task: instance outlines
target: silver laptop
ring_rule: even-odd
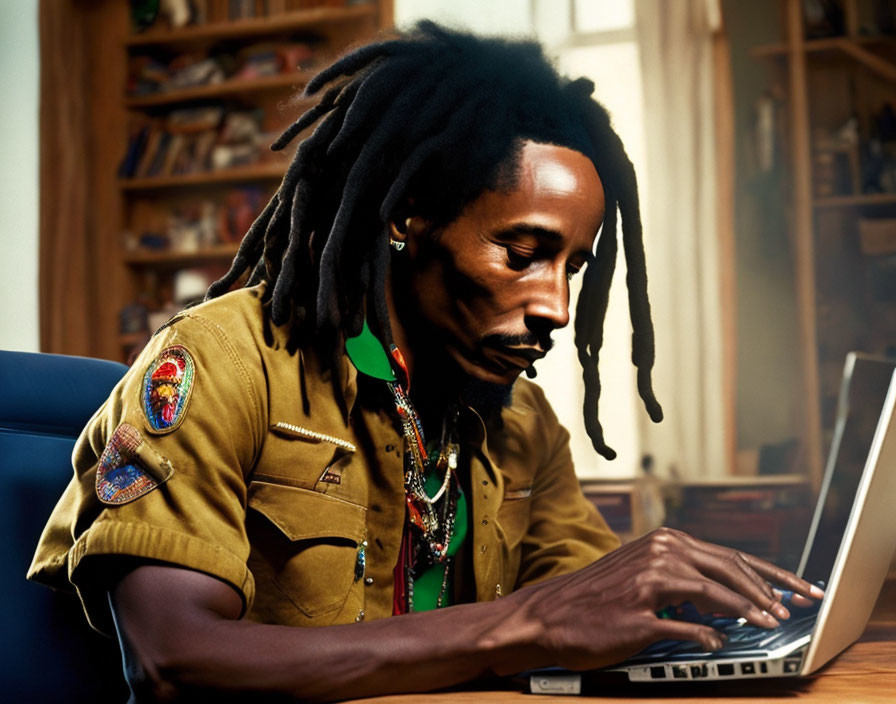
[[[816,507],[797,573],[808,581],[825,584],[826,594],[820,605],[803,610],[791,605],[792,617],[776,629],[764,629],[733,619],[723,619],[725,625],[712,624],[727,634],[726,646],[717,652],[704,652],[698,644],[684,641],[666,641],[654,644],[640,654],[617,665],[582,674],[554,668],[530,673],[529,682],[532,693],[580,694],[583,679],[599,681],[621,677],[636,682],[679,682],[807,675],[815,671],[857,639],[864,630],[881,589],[896,548],[896,522],[891,518],[896,496],[896,361],[851,352],[846,360],[833,439]]]

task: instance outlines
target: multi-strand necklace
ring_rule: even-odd
[[[407,518],[396,574],[396,595],[393,612],[403,613],[413,610],[414,579],[427,569],[438,564],[444,564],[445,568],[436,606],[442,606],[447,589],[451,562],[448,551],[454,533],[460,487],[456,473],[458,464],[459,446],[456,435],[458,409],[450,408],[444,415],[440,447],[427,449],[422,423],[400,379],[387,382],[393,397],[402,428],[405,449],[404,478]],[[393,345],[390,351],[406,383],[408,377],[406,365],[398,348]],[[441,484],[432,496],[427,492],[426,481],[428,473],[442,478]]]

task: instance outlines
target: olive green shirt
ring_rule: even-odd
[[[260,288],[240,290],[184,311],[158,332],[83,431],[73,453],[74,476],[44,530],[27,577],[60,589],[76,589],[93,627],[112,632],[106,593],[123,568],[137,560],[156,561],[207,573],[231,585],[243,597],[245,617],[262,622],[301,626],[332,625],[392,615],[393,579],[405,518],[402,438],[386,383],[361,376],[345,355],[325,367],[312,352],[287,350],[285,329],[265,326]],[[618,540],[582,493],[574,473],[566,433],[538,387],[520,378],[498,426],[488,425],[470,408],[461,418],[462,455],[469,457],[470,532],[466,544],[473,574],[468,596],[484,602],[546,578],[579,569],[619,546]],[[185,349],[192,363],[192,381],[172,426],[159,430],[145,410],[145,377],[163,350]],[[97,475],[118,428],[126,429],[130,458],[144,480],[136,497],[112,504],[98,499]],[[365,540],[366,566],[359,574],[358,551]]]

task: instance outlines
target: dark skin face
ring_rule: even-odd
[[[393,255],[393,281],[390,299],[394,336],[408,363],[415,384],[426,384],[429,366],[437,367],[444,376],[446,366],[458,374],[493,384],[508,385],[551,347],[550,332],[569,323],[569,280],[591,259],[594,239],[604,216],[604,191],[592,161],[580,153],[564,147],[526,142],[521,150],[518,181],[510,191],[487,191],[472,202],[449,225],[436,229],[425,219],[416,215],[392,226],[392,239],[407,242],[406,250]]]

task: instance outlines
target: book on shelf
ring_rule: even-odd
[[[149,125],[136,125],[131,127],[130,134],[124,157],[119,165],[118,174],[119,178],[129,178],[135,175],[139,164],[145,152],[147,146],[147,142],[151,135],[151,131]]]
[[[134,170],[130,175],[137,178],[143,178],[148,176],[153,157],[158,150],[163,133],[158,125],[151,125],[145,128],[148,133],[148,137],[143,145],[142,152]]]
[[[151,29],[154,33],[161,26],[168,30],[181,28],[188,25],[199,26],[268,17],[322,7],[343,7],[365,4],[371,0],[188,0],[181,0],[187,3],[187,11],[182,11],[180,6],[176,6],[177,12],[165,11],[156,14],[155,18],[149,17],[147,22],[139,24],[136,31],[143,32]]]

